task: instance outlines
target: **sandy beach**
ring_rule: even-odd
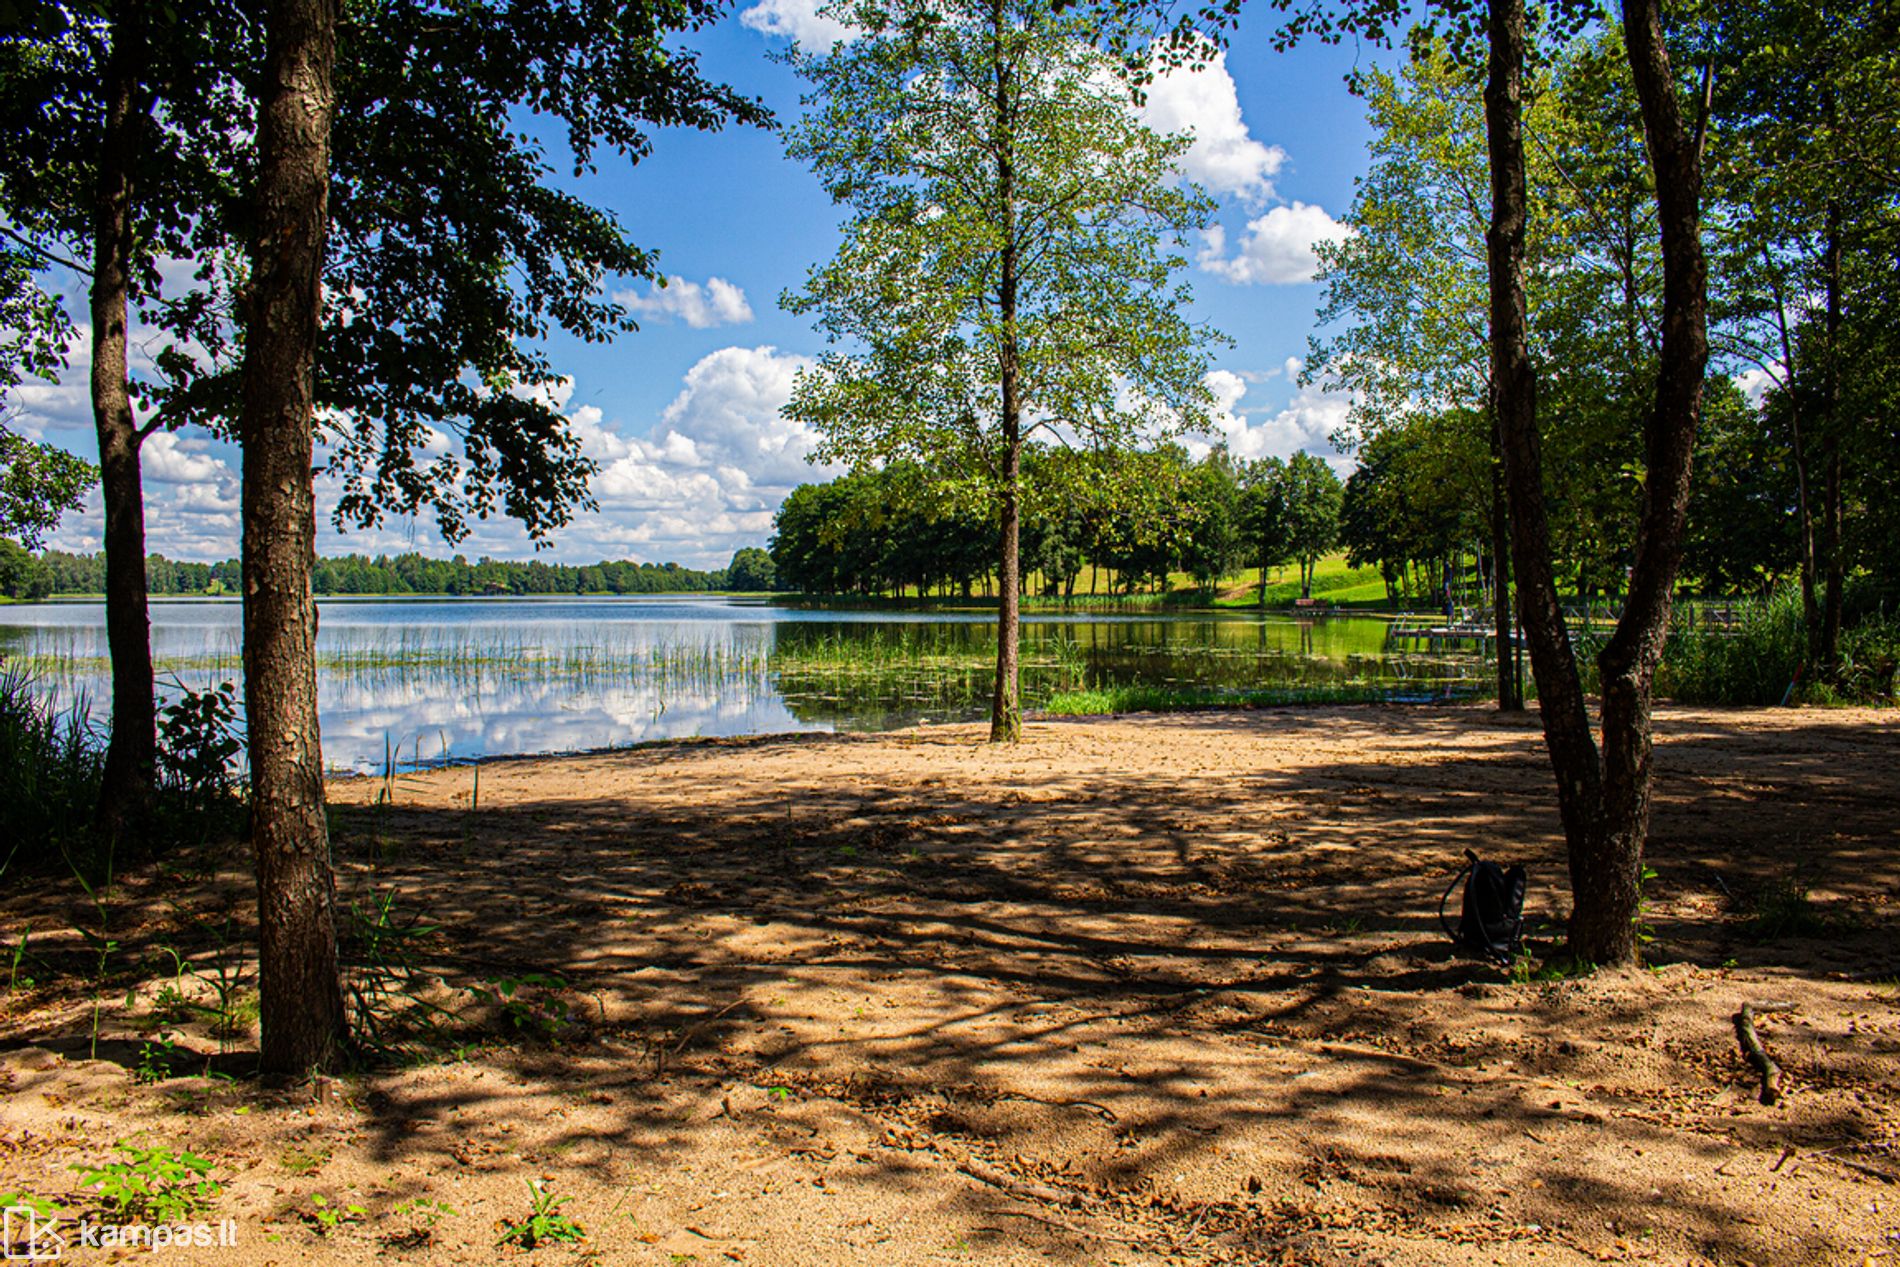
[[[1660,710],[1644,970],[1547,979],[1454,957],[1436,917],[1465,848],[1529,867],[1533,946],[1543,955],[1559,940],[1567,890],[1551,774],[1536,721],[1467,708],[1348,707],[1031,722],[1021,746],[991,748],[978,727],[697,742],[332,783],[340,907],[358,910],[345,950],[370,990],[398,968],[429,1013],[389,1019],[412,1059],[295,1087],[198,1074],[239,1069],[253,1040],[212,983],[220,966],[240,971],[255,911],[241,844],[126,874],[106,906],[118,951],[99,986],[77,929],[100,917],[75,886],[7,884],[0,934],[43,967],[0,1008],[0,1189],[98,1211],[72,1167],[110,1161],[117,1140],[194,1149],[222,1188],[201,1218],[235,1220],[236,1247],[166,1250],[164,1261],[246,1264],[509,1261],[790,1265],[954,1263],[1827,1264],[1900,1262],[1900,714],[1858,710]],[[1786,1095],[1764,1107],[1731,1020],[1742,1003],[1792,1003],[1759,1019]],[[530,1213],[530,1180],[561,1197],[583,1241],[497,1245]]]

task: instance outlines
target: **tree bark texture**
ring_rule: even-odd
[[[149,815],[155,780],[156,715],[147,594],[139,433],[131,403],[128,372],[129,272],[132,247],[132,172],[144,115],[136,100],[143,48],[136,3],[124,3],[116,10],[104,92],[108,108],[95,188],[93,280],[89,296],[92,331],[91,399],[99,452],[105,528],[107,638],[112,668],[112,722],[98,810],[98,827],[109,841],[140,831]]]
[[[269,1074],[302,1074],[334,1064],[346,1035],[334,924],[334,887],[324,807],[314,650],[316,615],[311,586],[315,540],[313,475],[314,361],[320,311],[320,280],[327,216],[329,149],[339,0],[270,0],[266,76],[261,90],[256,225],[242,381],[244,652],[252,790],[252,825],[259,897],[262,1065]]]
[[[1514,636],[1511,599],[1510,524],[1503,473],[1496,407],[1492,408],[1491,446],[1491,517],[1495,646],[1499,712],[1523,712],[1524,702],[1513,653]]]

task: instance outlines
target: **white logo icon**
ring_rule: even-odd
[[[9,1261],[44,1262],[62,1259],[66,1245],[65,1239],[56,1230],[59,1220],[57,1215],[43,1215],[31,1206],[15,1205],[0,1211],[0,1253]]]

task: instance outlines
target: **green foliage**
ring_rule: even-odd
[[[586,1233],[582,1226],[561,1212],[561,1207],[569,1203],[572,1198],[556,1195],[540,1179],[530,1179],[528,1183],[530,1194],[530,1209],[528,1215],[518,1222],[504,1223],[496,1245],[514,1245],[528,1251],[549,1243],[576,1244],[585,1239]]]
[[[1212,398],[1203,383],[1208,335],[1180,315],[1186,295],[1171,279],[1183,260],[1170,249],[1205,222],[1212,205],[1200,191],[1179,188],[1173,167],[1187,140],[1159,137],[1136,122],[1110,62],[1091,48],[1081,18],[1057,16],[1039,0],[1013,0],[995,14],[988,4],[927,8],[901,3],[842,6],[838,12],[870,33],[823,56],[793,54],[793,66],[814,86],[813,113],[787,136],[790,156],[809,162],[827,189],[853,212],[838,257],[812,271],[806,291],[787,297],[792,311],[813,314],[829,340],[862,345],[860,355],[827,354],[818,372],[802,375],[787,413],[820,429],[825,457],[856,465],[895,458],[932,463],[940,476],[989,501],[1005,479],[1005,450],[1052,436],[1059,422],[1096,446],[1124,445],[1140,430],[1175,431],[1203,420]],[[1007,315],[993,297],[1006,259],[1013,287]]]
[[[315,594],[470,595],[646,594],[718,590],[726,586],[724,572],[689,569],[675,563],[638,563],[626,560],[606,560],[590,565],[549,564],[538,560],[523,562],[482,558],[472,563],[460,554],[446,560],[413,553],[391,556],[346,555],[317,559],[312,584]],[[154,595],[237,594],[241,562],[235,558],[212,564],[171,559],[153,553],[146,560],[147,590]],[[55,594],[87,595],[104,593],[105,563],[103,554],[78,555],[47,550],[38,559],[34,583]],[[0,543],[0,590],[8,574],[6,546]]]
[[[142,1148],[121,1141],[114,1147],[126,1159],[93,1167],[76,1166],[82,1186],[97,1189],[106,1208],[119,1218],[174,1223],[206,1208],[222,1191],[222,1185],[210,1178],[211,1162],[197,1154],[160,1147]]]
[[[288,1146],[279,1156],[279,1166],[288,1173],[300,1177],[306,1177],[319,1171],[329,1160],[332,1154],[328,1149],[302,1149]]]
[[[418,960],[421,944],[438,932],[438,925],[427,923],[421,911],[403,911],[395,888],[379,890],[350,903],[340,948],[345,968],[344,980],[353,1040],[361,1052],[385,1059],[407,1059],[438,1045],[456,1019],[444,1009],[416,998],[414,987],[421,975]]]
[[[63,709],[28,676],[12,666],[0,665],[0,843],[0,874],[12,863],[45,868],[70,855],[90,861],[92,824],[103,772],[104,746],[92,725],[84,697]]]
[[[11,994],[20,989],[31,989],[35,983],[33,978],[21,975],[20,970],[25,957],[31,933],[31,928],[29,924],[22,932],[9,957],[7,994]]]
[[[588,461],[547,384],[557,377],[541,342],[552,328],[591,342],[635,329],[627,307],[603,296],[608,276],[654,277],[655,255],[633,244],[614,217],[562,189],[539,134],[556,134],[578,171],[607,154],[633,164],[649,152],[656,127],[716,129],[731,119],[765,123],[764,109],[706,78],[676,37],[710,22],[718,10],[692,0],[606,7],[587,0],[543,0],[529,21],[510,0],[352,0],[336,64],[322,326],[316,389],[330,435],[330,468],[342,481],[338,520],[371,525],[387,513],[433,509],[446,536],[463,536],[471,519],[507,512],[540,538],[587,502]],[[27,29],[0,47],[0,215],[21,231],[36,269],[63,257],[89,258],[109,84],[120,73],[131,80],[133,300],[145,322],[165,334],[133,390],[172,428],[195,423],[229,434],[235,422],[242,245],[255,157],[254,85],[266,57],[261,11],[235,0],[171,0],[167,4],[68,10],[54,29]],[[183,281],[156,268],[168,256],[197,266]],[[446,432],[461,439],[444,453],[436,442]]]
[[[1194,510],[1181,551],[1181,565],[1205,595],[1212,595],[1222,581],[1238,572],[1255,553],[1248,548],[1245,513],[1246,505],[1239,471],[1224,450],[1217,449],[1191,470],[1185,491],[1185,502]]]
[[[742,592],[768,592],[777,588],[776,575],[772,557],[760,547],[744,547],[736,551],[726,571],[724,588]]]
[[[134,1072],[135,1081],[142,1083],[151,1083],[165,1080],[174,1076],[174,1068],[178,1055],[176,1040],[168,1034],[161,1033],[156,1039],[141,1044]]]
[[[65,511],[78,509],[99,477],[96,468],[55,445],[32,441],[16,434],[0,423],[0,539],[15,538],[26,548],[36,547],[45,534],[54,528]],[[10,559],[0,564],[0,592],[14,598],[39,598],[49,591],[37,574]],[[19,550],[15,542],[0,540],[0,544]]]
[[[1729,606],[1732,622],[1678,628],[1671,634],[1657,678],[1657,694],[1689,703],[1772,705],[1780,703],[1793,685],[1806,656],[1806,638],[1799,592],[1786,586],[1765,599],[1742,599]]]
[[[1088,16],[1057,13],[1051,0],[860,1],[831,10],[864,33],[820,56],[794,50],[787,59],[814,88],[805,120],[788,134],[788,154],[809,162],[828,192],[851,213],[837,257],[811,271],[805,291],[785,297],[789,311],[813,315],[829,343],[855,349],[825,353],[816,370],[800,374],[784,413],[820,434],[819,458],[862,468],[908,460],[935,477],[947,499],[997,514],[999,570],[1011,591],[999,608],[999,666],[1013,666],[1017,625],[1014,605],[1025,450],[1065,442],[1102,452],[1132,448],[1137,440],[1205,428],[1213,398],[1205,381],[1211,332],[1184,317],[1188,292],[1174,280],[1187,234],[1206,225],[1213,203],[1177,176],[1187,138],[1157,136],[1140,123]],[[991,735],[1004,742],[1020,736],[1019,683],[1007,676],[996,682]]]
[[[45,598],[52,593],[52,579],[50,573],[35,556],[11,540],[0,537],[0,595],[14,599],[32,601]],[[12,473],[10,469],[1,478],[9,478]],[[4,439],[0,439],[0,447],[4,446]]]
[[[200,692],[177,685],[177,696],[159,712],[159,772],[162,784],[172,795],[176,808],[210,826],[234,805],[239,783],[232,764],[244,748],[238,718],[235,687],[228,681]]]
[[[1568,955],[1561,955],[1539,960],[1525,947],[1511,962],[1508,969],[1509,979],[1515,984],[1548,984],[1590,976],[1596,971],[1596,965],[1587,960]]]
[[[1344,487],[1326,461],[1302,451],[1283,463],[1271,458],[1257,464],[1252,474],[1256,508],[1252,518],[1256,544],[1263,567],[1287,557],[1298,561],[1301,571],[1301,597],[1311,597],[1314,564],[1337,545]]]
[[[595,465],[583,455],[551,384],[558,376],[543,343],[552,328],[593,343],[636,329],[627,307],[605,296],[607,277],[655,278],[656,256],[633,243],[614,215],[567,192],[537,134],[559,136],[577,174],[606,158],[633,165],[650,152],[657,128],[720,129],[727,121],[768,122],[761,106],[702,76],[696,55],[680,39],[714,19],[718,8],[689,0],[606,6],[589,0],[540,0],[528,15],[513,0],[361,0],[339,52],[326,281],[335,296],[318,358],[322,401],[333,408],[332,467],[343,475],[337,519],[367,526],[390,514],[432,509],[446,538],[458,539],[474,519],[505,511],[539,540],[591,501],[585,485]],[[460,452],[440,453],[434,439],[442,432],[460,435]]]
[[[83,696],[64,708],[30,676],[11,665],[0,665],[0,874],[11,864],[40,870],[74,868],[95,875],[107,864],[92,827],[103,773],[105,740],[91,720],[88,702]],[[205,693],[186,692],[166,711],[160,759],[165,774],[154,810],[155,831],[140,843],[154,855],[233,828],[236,780],[227,763],[237,752],[233,693],[230,685]]]
[[[300,1215],[320,1235],[326,1236],[344,1224],[358,1222],[367,1217],[368,1209],[362,1205],[350,1203],[334,1204],[323,1194],[313,1193],[309,1199],[310,1209]]]
[[[570,1005],[564,996],[569,983],[558,974],[529,972],[487,979],[468,991],[478,1000],[493,1006],[503,1024],[520,1034],[552,1039],[564,1032],[571,1023]]]
[[[1240,483],[1246,475],[1220,448],[1194,463],[1178,445],[1114,457],[1121,481],[1107,478],[1107,461],[1092,454],[1035,454],[1025,464],[1032,493],[1020,526],[1025,587],[1039,580],[1042,598],[1072,600],[1082,576],[1135,601],[1141,587],[1167,588],[1176,573],[1187,571],[1206,599],[1253,555],[1250,489]],[[933,492],[948,477],[907,462],[854,472],[826,484],[801,484],[786,498],[776,517],[772,553],[778,585],[810,594],[908,594],[969,598],[979,589],[992,593],[997,529],[994,518]]]

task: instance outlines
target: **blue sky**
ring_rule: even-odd
[[[807,169],[786,159],[775,133],[731,127],[717,134],[664,131],[649,158],[634,168],[609,166],[574,184],[587,198],[612,209],[677,282],[658,294],[623,279],[611,286],[641,308],[641,331],[604,347],[557,339],[550,345],[564,382],[551,389],[602,469],[594,488],[601,510],[584,514],[540,557],[573,562],[618,557],[720,567],[739,546],[765,544],[779,499],[797,482],[826,476],[804,462],[812,437],[777,416],[797,369],[824,346],[807,322],[778,310],[778,297],[837,248],[839,216]],[[1320,295],[1311,278],[1310,241],[1333,231],[1366,164],[1367,128],[1342,76],[1372,51],[1316,46],[1276,55],[1266,15],[1241,30],[1224,59],[1206,71],[1170,77],[1150,97],[1150,122],[1196,135],[1186,170],[1219,198],[1218,229],[1188,245],[1195,312],[1235,340],[1216,355],[1213,381],[1228,444],[1243,456],[1331,450],[1326,438],[1344,414],[1344,398],[1295,383]],[[206,436],[156,435],[145,450],[150,549],[177,558],[224,558],[237,553],[237,454]],[[782,120],[797,115],[799,85],[787,67],[768,59],[797,33],[808,43],[828,35],[810,0],[756,0],[692,39],[708,73],[762,99]],[[326,522],[319,527],[321,552],[417,550],[528,558],[535,551],[524,534],[507,522],[480,523],[469,540],[449,548],[427,520],[340,535]],[[22,391],[15,426],[85,454],[91,444],[83,347],[61,385]],[[68,518],[48,544],[77,551],[97,550],[102,521],[95,500]],[[68,311],[84,316],[83,296],[73,294]]]

